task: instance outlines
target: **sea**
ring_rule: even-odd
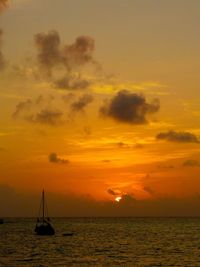
[[[111,267],[120,266],[124,267],[145,266],[151,267],[162,266],[166,267],[171,266],[200,267],[200,218],[129,218],[51,218],[56,232],[55,236],[38,236],[34,233],[35,223],[35,218],[6,218],[4,224],[0,225],[0,266],[4,267],[8,267],[12,266],[17,267],[29,266],[42,267],[54,266],[85,267]],[[74,234],[71,236],[66,236],[70,233]]]

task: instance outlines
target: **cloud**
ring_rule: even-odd
[[[148,122],[147,117],[148,114],[154,113],[158,111],[160,107],[159,101],[158,99],[154,99],[152,103],[147,103],[145,97],[128,91],[129,90],[121,90],[113,97],[109,103],[105,103],[100,109],[100,113],[105,116],[110,117],[120,122],[132,124],[144,124]]]
[[[149,216],[153,217],[170,216],[195,216],[200,217],[199,200],[199,195],[197,193],[190,197],[184,198],[169,198],[165,197],[159,198],[152,198],[136,201],[132,195],[127,195],[123,197],[126,202],[104,201],[97,201],[86,195],[73,195],[68,192],[66,194],[54,193],[50,189],[50,193],[46,188],[48,201],[48,206],[52,217],[67,216],[75,217],[76,216],[80,217],[103,216],[101,217],[109,216],[135,216],[140,217]],[[40,197],[40,190],[36,193],[26,193],[18,191],[7,185],[0,185],[0,203],[6,203],[6,205],[0,205],[0,213],[2,217],[16,217],[20,216],[27,217],[25,216],[33,217],[38,209],[38,201]],[[129,203],[128,205],[124,203]]]
[[[2,50],[2,43],[3,31],[4,30],[0,29],[0,71],[4,69],[6,63],[5,60],[4,56],[1,50]],[[8,0],[0,0],[0,13],[2,13],[8,6]]]
[[[63,159],[59,157],[58,157],[56,153],[51,153],[49,156],[49,162],[54,163],[68,164],[69,162],[69,160]]]
[[[108,159],[103,159],[102,162],[106,163],[110,163],[112,161]]]
[[[88,104],[89,105],[93,100],[93,96],[89,94],[85,94],[83,95],[76,101],[71,104],[71,107],[72,111],[77,112],[84,111],[84,110]]]
[[[54,82],[54,87],[56,88],[70,90],[74,90],[85,89],[89,87],[91,83],[88,80],[84,79],[81,78],[80,75],[77,76],[73,75],[67,75],[69,76],[65,76],[55,81]]]
[[[127,206],[131,206],[137,202],[137,201],[133,195],[131,194],[130,194],[126,193],[128,194],[123,194],[121,197],[121,199],[119,203],[121,204],[119,205],[123,205],[129,207]]]
[[[196,160],[190,159],[189,159],[185,161],[184,160],[183,165],[185,167],[200,167],[200,162]]]
[[[174,167],[174,166],[170,164],[168,165],[158,165],[157,168],[164,169],[173,169]]]
[[[91,127],[87,125],[83,127],[83,134],[86,136],[90,136],[92,132]]]
[[[67,45],[62,45],[58,31],[53,30],[47,33],[39,33],[34,36],[34,40],[36,47],[38,51],[37,57],[40,68],[46,76],[51,79],[54,88],[64,89],[68,90],[85,89],[92,83],[86,79],[81,77],[81,73],[80,70],[85,66],[90,63],[91,65],[96,67],[98,64],[93,57],[93,52],[95,48],[95,42],[93,38],[89,36],[80,36],[75,39],[74,43]],[[62,73],[61,77],[57,77],[57,70]]]
[[[127,146],[124,142],[119,142],[118,141],[117,146],[121,148]]]
[[[156,139],[161,140],[165,140],[173,142],[177,142],[190,143],[198,143],[200,142],[198,137],[195,135],[189,132],[180,132],[172,131],[171,129],[171,131],[159,133],[156,137]]]
[[[76,95],[72,93],[68,93],[68,94],[62,96],[62,100],[67,104],[72,101],[72,100],[75,96]]]
[[[47,96],[39,95],[36,99],[30,100],[32,99],[28,99],[24,101],[19,102],[16,106],[15,110],[12,115],[13,118],[18,119],[16,118],[21,118],[29,122],[34,123],[46,124],[47,125],[56,126],[63,123],[62,118],[62,117],[64,113],[56,108],[52,108],[52,102],[56,99],[51,95]]]
[[[140,149],[144,148],[144,145],[139,143],[137,143],[133,146],[135,147],[133,148]]]
[[[107,190],[108,194],[115,196],[117,196],[121,194],[121,191],[117,189],[112,189],[110,188]]]
[[[137,201],[134,196],[133,194],[129,193],[123,193],[118,189],[113,189],[109,188],[107,191],[107,193],[111,195],[116,197],[119,196],[121,197],[120,201],[117,204],[122,207],[127,207],[127,208],[131,206],[137,202]]]
[[[95,42],[93,38],[89,36],[81,36],[77,37],[74,43],[70,45],[66,45],[64,48],[63,52],[64,62],[68,69],[70,69],[74,67],[75,66],[81,66],[87,63],[92,62],[93,62],[93,55],[92,55],[95,48]]]
[[[27,101],[22,101],[17,104],[15,110],[12,115],[13,117],[14,118],[15,118],[21,115],[21,113],[30,109],[33,103],[32,102],[30,99],[25,100]]]
[[[3,32],[0,28],[0,70],[3,70],[5,66],[5,59],[3,54],[1,50],[2,44],[2,40]]]
[[[154,195],[155,191],[150,187],[148,186],[144,186],[143,189],[144,191],[151,195]]]
[[[64,113],[58,110],[44,109],[39,112],[39,113],[32,115],[26,117],[27,121],[35,123],[45,124],[49,125],[54,126],[61,124],[61,118],[63,114]]]
[[[0,12],[4,11],[8,6],[8,0],[0,0]]]
[[[51,75],[51,71],[53,67],[57,64],[62,62],[62,57],[60,49],[60,39],[59,35],[57,31],[51,31],[47,34],[43,33],[40,33],[36,34],[34,38],[36,46],[38,49],[38,53],[37,58],[38,56],[38,61],[43,70],[49,75]]]

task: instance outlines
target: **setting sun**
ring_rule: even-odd
[[[116,197],[115,200],[116,202],[120,202],[120,201],[122,197],[120,196],[118,197]]]

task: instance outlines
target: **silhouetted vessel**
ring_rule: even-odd
[[[1,217],[0,219],[0,224],[3,224],[4,222],[4,221]]]
[[[45,201],[44,191],[43,189],[41,203],[40,205],[39,216],[37,219],[37,221],[35,229],[36,234],[41,235],[54,235],[55,233],[55,231],[52,225],[51,224],[50,219],[47,214],[47,207]],[[42,214],[41,216],[41,212],[42,210]]]

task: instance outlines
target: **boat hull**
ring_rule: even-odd
[[[35,230],[36,234],[39,235],[54,235],[55,233],[55,232],[54,228],[50,225],[40,224],[42,225],[36,225]]]

